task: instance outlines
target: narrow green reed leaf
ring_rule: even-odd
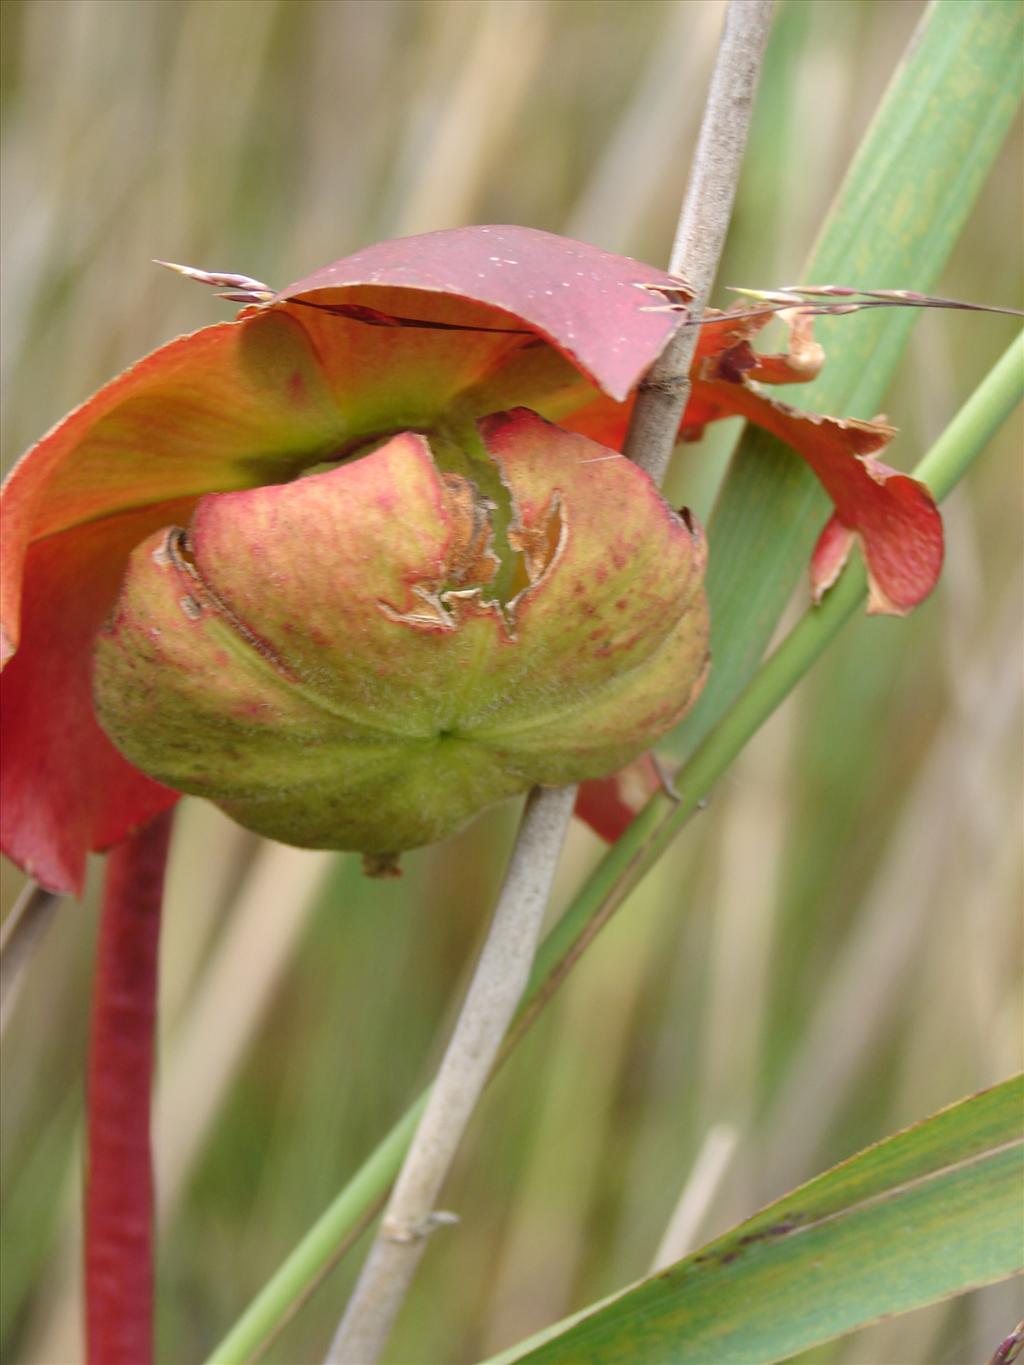
[[[725,769],[826,648],[844,624],[864,603],[867,582],[859,564],[848,566],[821,606],[810,610],[761,668],[712,733],[708,736],[678,776],[679,803],[658,794],[606,854],[540,948],[523,1001],[498,1064],[509,1054],[580,954],[661,855]],[[237,1365],[252,1360],[264,1343],[334,1259],[338,1249],[387,1192],[400,1167],[428,1094],[424,1092],[371,1154],[211,1354],[206,1365]],[[1024,333],[1015,340],[915,471],[940,498],[953,488],[1024,395]]]
[[[934,285],[960,233],[1001,144],[1020,99],[1024,10],[1015,0],[937,0],[926,13],[846,177],[801,280],[810,284],[840,283],[862,289],[895,288],[929,291]],[[815,540],[828,517],[828,503],[807,466],[782,444],[762,431],[747,429],[722,487],[709,527],[710,556],[707,583],[711,611],[713,669],[699,702],[662,747],[679,759],[689,754],[717,721],[755,670],[796,583],[805,572]],[[868,418],[877,413],[917,315],[897,308],[820,321],[816,330],[829,358],[819,378],[801,389],[797,401],[805,410]]]
[[[958,1103],[873,1146],[790,1193],[705,1247],[594,1309],[589,1309],[488,1361],[485,1365],[562,1365],[585,1360],[596,1365],[659,1365],[670,1360],[675,1365],[768,1365],[894,1313],[901,1313],[1013,1274],[1024,1266],[1019,1217],[1019,1194],[1024,1173],[1024,1141],[1020,1129],[1024,1087],[1018,1077]]]

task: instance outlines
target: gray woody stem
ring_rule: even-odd
[[[491,928],[425,1112],[393,1191],[380,1228],[326,1360],[326,1365],[373,1365],[384,1348],[433,1226],[448,1220],[435,1212],[436,1200],[526,984],[556,866],[575,799],[575,788],[531,791]],[[726,235],[772,10],[772,0],[728,0],[723,33],[670,264],[673,273],[684,274],[692,291],[691,314],[701,316]],[[697,327],[682,328],[641,385],[624,451],[659,483],[664,476],[689,390],[688,373],[698,335]]]
[[[693,296],[687,308],[692,319],[699,319],[704,311],[727,233],[766,41],[771,20],[773,0],[730,0],[691,172],[671,254],[670,271],[686,280]],[[680,329],[641,384],[623,452],[646,470],[658,484],[663,481],[690,389],[689,372],[700,329],[692,325]]]
[[[449,1220],[435,1213],[435,1203],[527,981],[559,855],[575,800],[575,787],[555,789],[534,788],[530,794],[490,930],[425,1111],[385,1211],[384,1219],[327,1357],[328,1365],[372,1365],[382,1351],[434,1225]]]

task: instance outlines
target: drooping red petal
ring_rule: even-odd
[[[86,1336],[88,1365],[149,1365],[153,1352],[153,1181],[149,1134],[157,987],[157,962],[163,883],[171,826],[169,812],[114,849],[108,858],[94,986],[87,1098],[88,1162],[85,1203]]]
[[[5,662],[0,719],[4,758],[0,848],[45,885],[64,892],[80,888],[86,853],[119,841],[177,797],[146,779],[120,757],[97,727],[92,713],[90,663],[93,637],[112,602],[129,552],[152,529],[187,516],[201,493],[291,478],[311,457],[333,450],[342,428],[302,328],[281,313],[208,328],[168,344],[114,380],[48,433],[14,468],[0,500],[4,569],[0,607],[0,644]]]
[[[769,315],[714,317],[703,326],[691,377],[693,385],[679,433],[683,439],[698,439],[706,423],[730,416],[741,416],[777,436],[810,464],[835,505],[836,516],[823,533],[812,562],[812,585],[816,601],[839,574],[855,537],[862,545],[869,576],[869,612],[905,615],[931,593],[941,570],[943,555],[942,521],[933,498],[924,485],[875,458],[896,433],[886,425],[805,413],[764,394],[751,379],[780,385],[812,379],[823,363],[823,352],[813,338],[811,314],[788,310],[777,315],[789,328],[789,345],[783,353],[766,355],[755,352],[747,339],[772,319]],[[618,405],[598,395],[567,417],[562,424],[614,448],[622,447],[632,404]]]
[[[20,461],[5,484],[0,509],[5,565],[0,612],[5,658],[18,646],[23,559],[30,542],[77,525],[170,499],[290,479],[307,463],[333,451],[345,430],[302,329],[281,312],[260,314],[238,323],[217,324],[167,344],[118,376],[52,429]]]
[[[580,785],[574,813],[601,838],[609,843],[614,843],[627,829],[650,798],[663,785],[653,753],[647,752],[617,772],[606,777],[585,781]]]
[[[921,483],[890,468],[875,457],[890,441],[895,431],[882,422],[869,423],[804,413],[763,393],[751,380],[781,384],[813,378],[821,366],[824,354],[813,338],[813,315],[789,310],[778,315],[789,328],[789,346],[781,355],[758,355],[742,337],[731,346],[709,350],[694,370],[693,400],[686,419],[704,422],[725,415],[740,415],[759,425],[796,450],[810,464],[834,503],[835,514],[820,538],[812,560],[812,585],[816,601],[839,575],[854,536],[861,542],[869,577],[869,612],[905,615],[931,592],[942,568],[943,536],[941,517],[930,493]],[[718,341],[728,337],[714,324]]]
[[[895,432],[886,425],[807,414],[771,398],[742,382],[712,381],[695,383],[694,393],[720,415],[740,415],[763,427],[799,453],[809,463],[832,500],[838,522],[860,540],[869,576],[869,612],[904,615],[931,593],[941,572],[944,544],[941,515],[926,486],[880,462],[874,455],[887,445]],[[842,565],[834,563],[840,543],[835,530],[830,530],[815,555],[815,589],[819,594]]]
[[[504,225],[447,230],[376,244],[321,269],[281,291],[276,299],[326,304],[352,301],[391,314],[398,312],[398,291],[417,291],[483,305],[507,315],[503,326],[525,323],[529,331],[549,341],[613,399],[623,400],[662,351],[684,316],[665,309],[667,298],[687,297],[682,281],[660,270],[595,247],[527,227]],[[475,322],[471,311],[466,312],[467,326]],[[476,318],[477,325],[489,325],[486,318]]]
[[[36,542],[28,552],[25,576],[24,629],[22,646],[4,671],[0,732],[3,756],[3,795],[0,804],[0,848],[47,888],[67,892],[80,891],[87,851],[115,843],[177,800],[177,794],[143,776],[120,756],[97,725],[93,714],[91,676],[92,640],[115,598],[127,553],[153,528],[188,519],[193,502],[179,500],[76,527]]]

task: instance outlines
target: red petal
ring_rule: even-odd
[[[95,522],[37,541],[27,554],[24,644],[3,673],[0,728],[3,756],[3,798],[0,804],[0,848],[46,887],[65,892],[80,891],[87,852],[115,844],[178,799],[177,794],[143,776],[120,756],[96,724],[92,709],[91,656],[93,638],[116,595],[124,560],[132,546],[157,526],[187,520],[192,502],[176,502]]]
[[[169,343],[118,376],[44,436],[18,463],[4,486],[1,516],[5,562],[0,614],[5,659],[17,644],[23,557],[30,541],[103,516],[183,496],[289,480],[305,464],[331,453],[345,429],[324,384],[304,331],[280,311],[210,327]]]
[[[698,425],[726,415],[740,415],[771,432],[808,460],[837,509],[815,548],[811,570],[815,601],[835,581],[846,559],[854,535],[862,544],[869,580],[869,611],[905,615],[931,592],[940,573],[943,555],[942,521],[931,495],[923,485],[872,457],[892,439],[893,429],[881,423],[867,423],[806,414],[766,396],[748,381],[755,378],[776,384],[811,380],[821,367],[824,352],[813,339],[813,315],[789,310],[778,315],[789,327],[789,346],[783,354],[758,355],[745,340],[743,319],[730,335],[728,314],[711,324],[694,375],[694,387],[683,425]],[[763,319],[746,319],[755,331]]]
[[[928,595],[939,577],[943,556],[942,521],[933,499],[924,485],[872,458],[895,434],[889,426],[807,414],[768,397],[748,382],[755,377],[771,383],[802,382],[816,375],[824,357],[812,334],[813,316],[804,312],[779,314],[789,327],[789,348],[782,354],[758,355],[746,339],[772,319],[768,314],[750,317],[714,316],[703,326],[692,373],[693,387],[681,426],[682,437],[696,440],[706,422],[738,414],[771,432],[808,461],[832,499],[837,513],[816,547],[811,569],[816,601],[838,575],[854,535],[861,541],[869,576],[869,611],[904,615]],[[577,409],[561,424],[612,448],[622,448],[632,404],[615,404],[600,396]]]
[[[4,674],[2,725],[5,795],[0,816],[0,847],[45,885],[67,891],[80,889],[87,851],[115,843],[178,798],[143,776],[119,756],[93,720],[90,676],[92,640],[113,600],[127,555],[137,542],[166,522],[187,520],[198,494],[290,478],[319,451],[331,452],[341,433],[340,418],[323,383],[304,331],[280,311],[205,329],[165,346],[119,376],[48,433],[16,466],[5,486],[0,511],[5,559],[0,606],[0,648],[4,662],[21,646]]]
[[[415,291],[444,295],[502,311],[504,319],[476,319],[480,325],[505,326],[517,320],[552,343],[612,398],[623,400],[662,351],[684,315],[666,309],[667,290],[672,298],[686,297],[681,280],[636,261],[542,231],[518,226],[489,226],[446,230],[374,245],[319,270],[279,293],[278,300],[297,299],[321,303],[354,302],[386,312],[397,312],[395,291]]]
[[[811,465],[833,502],[838,522],[861,541],[869,577],[869,612],[904,615],[930,594],[940,574],[943,557],[942,518],[926,486],[876,460],[873,453],[884,448],[895,432],[886,425],[807,414],[768,397],[743,383],[716,382],[695,384],[694,393],[720,416],[732,414],[746,417],[791,446]],[[816,550],[815,583],[828,573],[837,551],[836,532],[829,531],[826,543]]]
[[[574,813],[600,837],[609,843],[614,843],[626,830],[650,798],[663,785],[653,754],[648,751],[619,771],[606,777],[585,781],[580,785]]]

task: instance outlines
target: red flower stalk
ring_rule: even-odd
[[[444,478],[474,482],[479,472],[477,422],[517,407],[601,442],[611,469],[628,417],[630,395],[683,318],[684,282],[633,261],[527,228],[466,228],[381,244],[338,262],[279,293],[239,286],[240,298],[258,300],[237,318],[169,343],[118,377],[51,431],[21,460],[8,481],[1,510],[7,563],[0,612],[3,653],[13,657],[4,675],[3,739],[7,769],[1,847],[46,886],[69,891],[80,884],[86,851],[111,847],[176,801],[164,735],[133,742],[150,680],[142,668],[140,622],[120,642],[131,649],[130,694],[103,695],[111,733],[165,782],[155,781],[125,759],[97,723],[93,702],[93,645],[119,594],[131,552],[152,534],[181,527],[180,573],[192,574],[189,522],[211,523],[216,495],[288,484],[316,465],[335,464],[339,478],[367,451],[406,431],[426,437]],[[941,560],[941,522],[925,489],[874,459],[892,434],[887,426],[806,415],[768,398],[757,385],[809,379],[822,359],[803,326],[785,356],[757,356],[748,342],[761,320],[725,316],[703,328],[682,435],[694,437],[705,422],[737,412],[781,435],[812,464],[836,503],[836,517],[815,558],[815,590],[821,592],[855,537],[865,549],[875,610],[908,611],[933,586]],[[500,479],[481,493],[478,571],[506,531],[482,504],[501,502]],[[513,574],[509,566],[504,590],[480,580],[437,583],[441,596],[480,590],[481,605],[507,605]],[[537,776],[512,757],[518,789],[535,780],[569,780],[601,770],[593,755],[580,765]],[[196,600],[214,601],[222,622],[246,625],[248,647],[264,651],[261,634],[203,584]],[[696,681],[689,670],[660,711],[662,728],[673,723]],[[526,565],[533,533],[513,508],[507,542]],[[514,788],[510,781],[480,786],[480,805]],[[657,737],[652,730],[629,741],[633,753]],[[452,627],[450,612],[429,625],[439,635]],[[264,539],[246,552],[265,559],[272,542]],[[270,652],[283,677],[292,665],[276,649]],[[594,479],[604,466],[591,454]],[[399,618],[409,609],[390,601]]]
[[[149,1138],[157,982],[157,960],[164,872],[171,827],[171,812],[167,812],[112,850],[107,865],[93,998],[88,1088],[88,1166],[85,1205],[86,1350],[91,1365],[148,1365],[152,1357],[153,1241],[153,1182]]]

